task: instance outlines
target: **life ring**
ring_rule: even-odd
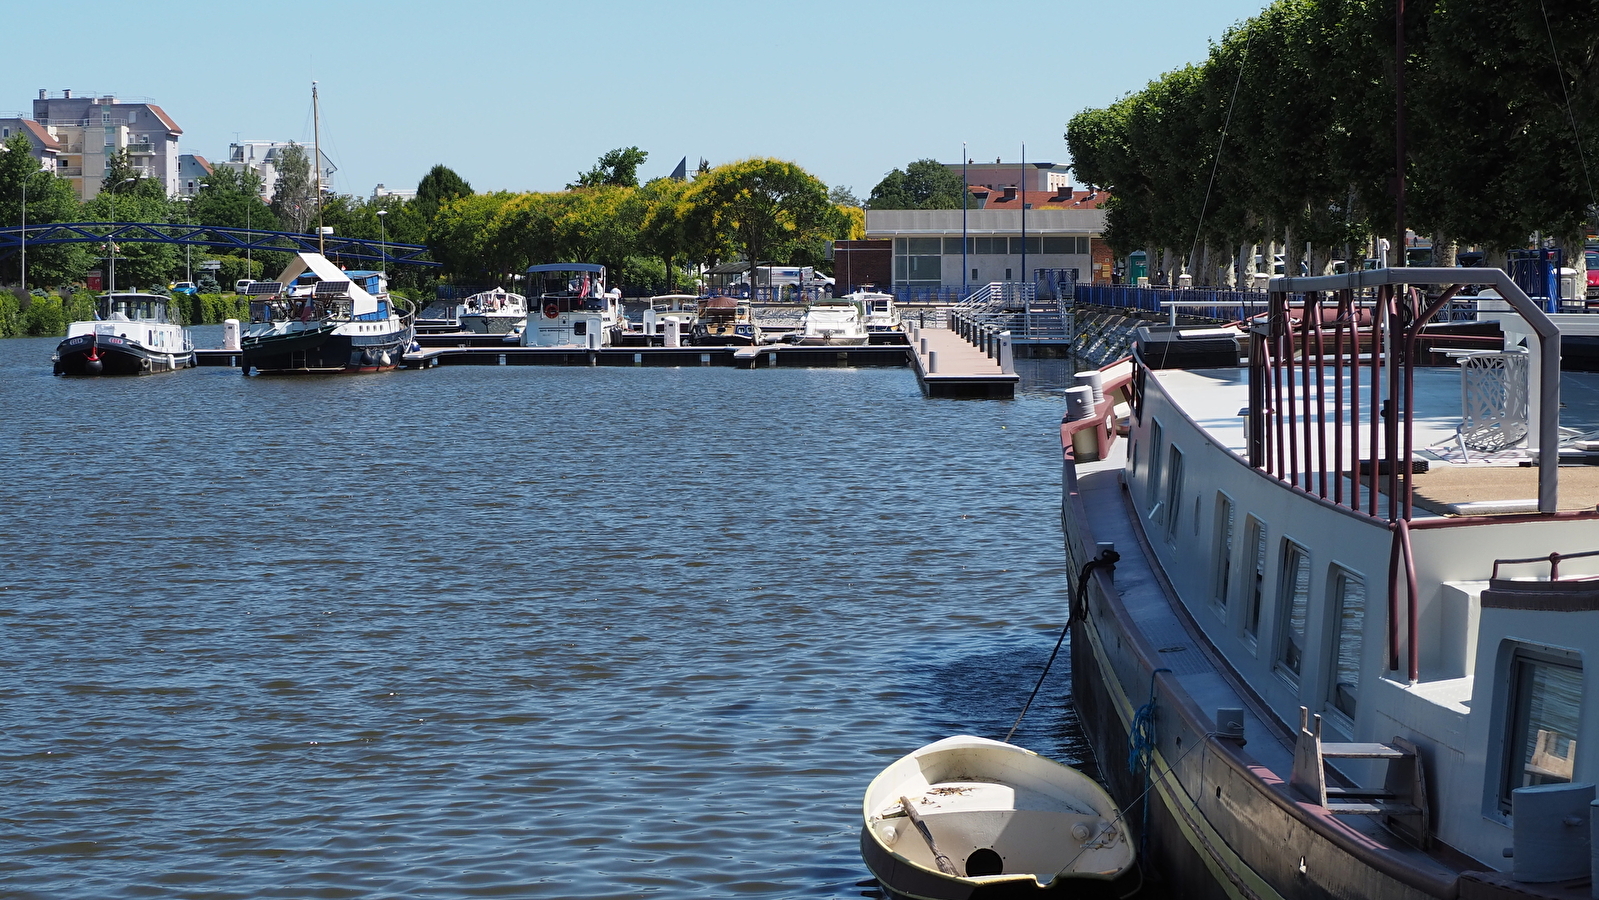
[[[544,308],[544,315],[548,318],[552,319],[558,317],[560,311],[556,303],[549,303]]]

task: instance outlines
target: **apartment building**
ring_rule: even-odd
[[[212,165],[221,165],[242,172],[247,169],[255,171],[261,178],[261,198],[267,202],[274,196],[279,175],[279,165],[285,151],[297,142],[253,140],[230,144],[228,160]],[[333,176],[337,169],[325,154],[320,154],[321,166],[321,181],[324,191],[331,190]],[[311,146],[298,144],[309,159],[315,152]]]
[[[42,89],[33,103],[31,119],[0,119],[0,138],[11,128],[19,128],[33,140],[41,165],[70,182],[80,199],[87,200],[100,193],[109,156],[125,150],[134,169],[142,177],[157,179],[169,195],[179,192],[179,139],[183,131],[161,108],[146,98],[130,99],[112,95],[76,96],[68,89],[55,96]]]

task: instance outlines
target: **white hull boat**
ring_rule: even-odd
[[[811,306],[806,311],[802,327],[795,337],[794,342],[803,345],[815,346],[836,345],[862,345],[869,342],[869,336],[862,318],[860,305],[847,299],[820,302]]]
[[[537,290],[521,336],[521,346],[596,350],[612,345],[621,331],[624,320],[619,289],[607,291],[605,284],[606,272],[604,266],[584,263],[561,263],[530,266],[526,271],[529,283]]]
[[[955,736],[932,743],[896,761],[875,778],[865,793],[861,845],[864,862],[891,896],[924,900],[965,900],[977,897],[1052,895],[1079,897],[1126,897],[1141,885],[1134,846],[1120,812],[1106,791],[1082,772],[1010,744],[972,736]]]
[[[480,334],[509,334],[524,324],[528,313],[525,296],[498,288],[469,296],[461,305],[458,315],[459,324],[462,331]]]

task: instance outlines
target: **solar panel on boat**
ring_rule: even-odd
[[[314,295],[319,296],[341,296],[347,293],[351,283],[347,281],[318,281],[314,288]]]
[[[266,295],[280,293],[283,289],[282,283],[278,282],[270,282],[256,281],[246,286],[245,291],[247,296]]]

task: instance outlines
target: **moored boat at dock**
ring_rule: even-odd
[[[823,300],[810,305],[805,312],[802,326],[791,338],[792,342],[802,345],[851,345],[868,343],[870,338],[863,319],[861,303],[851,298],[847,297],[834,300]]]
[[[752,346],[762,342],[762,329],[755,323],[751,305],[746,301],[726,296],[712,296],[701,302],[692,330],[692,340],[695,345],[718,346]]]
[[[140,293],[108,293],[97,298],[96,320],[69,323],[66,338],[58,345],[53,357],[53,373],[59,375],[133,375],[173,371],[194,366],[194,348],[188,331],[172,319],[169,297]]]
[[[398,312],[386,293],[375,296],[351,281],[343,271],[318,253],[300,252],[275,282],[255,282],[247,288],[251,297],[251,322],[243,331],[240,342],[241,366],[245,373],[367,372],[397,368],[413,337],[409,316]]]
[[[619,291],[606,289],[606,271],[603,265],[584,263],[560,263],[530,266],[526,271],[532,299],[520,345],[528,347],[576,347],[594,349],[610,346],[621,331],[623,320]]]
[[[506,335],[523,326],[528,314],[526,299],[521,295],[498,288],[469,296],[460,305],[457,318],[461,330],[472,333]]]
[[[890,896],[923,900],[966,900],[973,897],[1044,896],[1114,898],[1130,896],[1141,885],[1134,846],[1120,812],[1105,789],[1077,770],[1007,743],[962,734],[929,744],[896,761],[875,778],[864,794],[861,840],[862,859]]]
[[[1599,718],[1583,714],[1597,687],[1592,658],[1599,648],[1599,482],[1586,465],[1599,446],[1584,439],[1599,429],[1599,376],[1560,372],[1560,335],[1546,314],[1502,272],[1479,269],[1385,269],[1340,276],[1271,279],[1269,312],[1242,330],[1143,330],[1136,355],[1100,372],[1102,399],[1084,386],[1087,415],[1062,425],[1063,520],[1074,598],[1070,608],[1074,704],[1113,793],[1133,821],[1146,821],[1150,861],[1188,897],[1559,897],[1589,891],[1591,780],[1599,769]],[[1504,350],[1465,354],[1465,365],[1427,367],[1416,338],[1464,284],[1486,282],[1510,304]],[[1200,343],[1231,347],[1233,364],[1178,369]]]

